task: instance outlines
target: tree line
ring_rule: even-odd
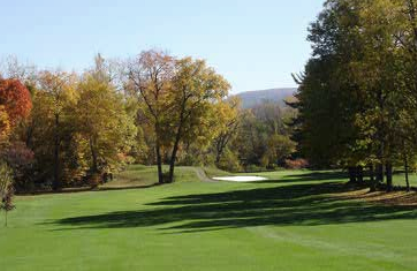
[[[315,22],[310,25],[308,39],[312,45],[313,53],[302,74],[294,76],[299,85],[297,100],[290,105],[299,110],[298,118],[292,124],[296,131],[294,137],[299,143],[299,149],[315,167],[341,166],[349,169],[351,182],[363,182],[365,173],[369,174],[372,188],[383,186],[390,192],[393,188],[393,168],[402,166],[405,170],[407,187],[410,188],[408,173],[410,168],[415,165],[417,152],[417,138],[414,132],[417,126],[417,2],[413,0],[328,0]]]
[[[229,103],[225,102],[230,86],[224,78],[206,65],[205,61],[188,58],[179,59],[160,51],[151,50],[142,53],[138,56],[122,62],[107,61],[100,54],[96,58],[93,66],[81,74],[71,73],[60,70],[47,70],[41,71],[29,66],[21,65],[16,61],[9,61],[3,70],[0,89],[1,160],[12,170],[15,189],[24,190],[32,187],[59,190],[65,187],[88,185],[95,187],[100,183],[112,178],[112,173],[129,163],[142,162],[155,149],[155,161],[159,169],[159,183],[172,182],[174,178],[174,168],[178,153],[184,144],[199,146],[204,149],[220,132],[227,128],[224,124],[228,118]],[[162,164],[169,161],[169,174],[163,175]],[[218,114],[223,110],[226,114]]]
[[[278,104],[266,103],[251,109],[242,109],[240,100],[236,97],[229,95],[230,83],[202,60],[187,57],[178,58],[159,50],[150,50],[125,60],[108,60],[97,54],[92,66],[81,73],[69,72],[58,69],[40,70],[34,66],[22,64],[12,57],[3,62],[0,74],[0,162],[3,171],[2,180],[6,180],[19,192],[50,189],[57,191],[64,188],[88,186],[95,188],[104,182],[111,181],[114,173],[133,163],[157,166],[159,183],[170,183],[175,181],[175,165],[200,166],[215,166],[232,171],[258,170],[285,165],[285,160],[294,153],[296,144],[290,140],[290,128],[285,123],[285,119],[292,118],[296,112],[290,108],[281,108]]]

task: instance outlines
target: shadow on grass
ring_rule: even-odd
[[[18,194],[20,196],[38,196],[42,195],[61,194],[72,194],[90,192],[104,192],[108,191],[129,190],[133,190],[146,189],[156,187],[162,185],[158,183],[153,183],[155,184],[144,185],[130,186],[126,187],[120,186],[122,187],[100,187],[96,189],[93,189],[89,187],[67,188],[64,189],[59,191],[55,191],[49,190],[47,191],[43,190],[27,192],[23,192]]]
[[[287,175],[285,179],[271,180],[256,182],[261,184],[263,183],[265,184],[278,183],[299,183],[312,182],[335,181],[343,181],[348,180],[348,176],[347,173],[340,171],[333,171],[331,172],[312,172],[301,174],[291,175]]]
[[[348,179],[348,175],[346,172],[338,171],[334,171],[330,172],[311,172],[300,175],[291,175],[288,177],[297,178],[301,181],[313,181],[322,180],[320,181],[327,180],[343,180]]]
[[[327,225],[363,222],[403,219],[417,219],[417,209],[411,207],[387,206],[354,201],[343,200],[330,194],[333,193],[344,192],[356,189],[339,181],[322,183],[311,183],[299,184],[300,181],[316,178],[314,174],[308,174],[307,176],[303,176],[292,185],[288,184],[283,186],[224,192],[220,193],[187,195],[167,198],[161,201],[148,204],[147,209],[132,211],[114,212],[96,215],[65,218],[54,222],[54,224],[72,229],[76,227],[86,229],[115,228],[149,227],[156,226],[161,230],[169,231],[173,233],[205,231],[254,226],[274,225],[279,226],[304,226]]]

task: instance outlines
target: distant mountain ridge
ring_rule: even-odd
[[[242,108],[252,108],[264,102],[277,102],[284,106],[286,98],[294,96],[298,88],[277,88],[275,89],[262,90],[254,91],[249,91],[236,94],[242,101]]]

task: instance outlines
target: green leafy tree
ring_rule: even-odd
[[[128,64],[128,77],[127,88],[137,97],[142,114],[150,131],[154,134],[155,142],[156,158],[158,167],[159,183],[174,182],[174,172],[177,156],[182,144],[195,144],[207,148],[214,138],[220,131],[216,116],[217,109],[223,106],[223,100],[227,95],[230,87],[226,80],[211,68],[207,67],[205,61],[188,58],[177,59],[162,52],[154,51],[142,52],[139,57]],[[165,178],[162,171],[163,150],[166,154],[169,165],[169,171]]]
[[[272,167],[276,166],[283,165],[285,159],[290,157],[296,150],[296,143],[294,142],[287,136],[276,134],[270,137],[267,142],[267,150],[262,158],[261,162],[264,167]]]
[[[194,60],[191,58],[185,58],[176,61],[176,71],[172,83],[173,88],[169,95],[169,120],[164,132],[167,144],[172,144],[172,150],[169,161],[169,166],[168,181],[173,183],[175,165],[179,148],[181,143],[196,144],[206,149],[217,135],[221,132],[222,126],[218,122],[218,114],[225,105],[223,101],[227,96],[230,85],[222,76],[216,73],[214,69],[207,66],[204,60]]]
[[[244,166],[248,168],[252,165],[266,167],[277,163],[273,157],[274,152],[267,143],[275,136],[282,136],[289,139],[293,132],[293,128],[287,125],[289,119],[293,118],[295,110],[291,108],[282,106],[277,103],[265,102],[253,108],[244,110],[239,113],[238,118],[239,126],[237,130],[237,134],[234,140],[230,144],[230,149],[234,151]]]
[[[227,102],[221,104],[225,105],[218,109],[218,121],[222,128],[220,133],[213,141],[215,156],[215,164],[220,167],[220,161],[225,151],[229,151],[228,157],[231,156],[229,148],[230,142],[236,138],[240,123],[241,115],[240,117],[241,111],[240,107],[241,101],[236,97],[232,97],[227,100]],[[236,168],[235,166],[232,167]]]
[[[414,31],[415,19],[413,15],[415,11],[414,1],[393,1],[383,0],[363,1],[329,0],[315,23],[311,24],[309,40],[313,43],[313,58],[308,62],[304,74],[297,79],[300,85],[296,106],[300,112],[297,122],[301,149],[313,163],[321,165],[343,165],[350,168],[351,180],[356,180],[356,173],[362,174],[362,165],[369,164],[371,169],[377,165],[377,181],[382,182],[384,166],[386,170],[388,191],[392,189],[392,167],[405,152],[403,146],[413,146],[413,136],[408,136],[415,110],[415,70],[413,66],[415,40]],[[358,175],[359,180],[364,178]]]
[[[136,58],[129,61],[127,65],[127,69],[128,81],[126,85],[127,90],[136,98],[148,129],[155,139],[154,146],[158,171],[158,179],[160,184],[164,183],[164,178],[162,168],[162,152],[163,144],[162,140],[164,123],[168,117],[168,105],[169,107],[168,95],[172,88],[172,81],[175,63],[174,58],[163,52],[152,50],[151,51],[143,52]]]

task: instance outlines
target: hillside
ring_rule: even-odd
[[[243,92],[236,95],[242,99],[242,104],[243,108],[250,108],[262,103],[266,101],[274,102],[278,102],[284,104],[284,100],[288,97],[294,95],[297,89],[295,88],[276,88],[278,89],[273,89],[254,91]]]

